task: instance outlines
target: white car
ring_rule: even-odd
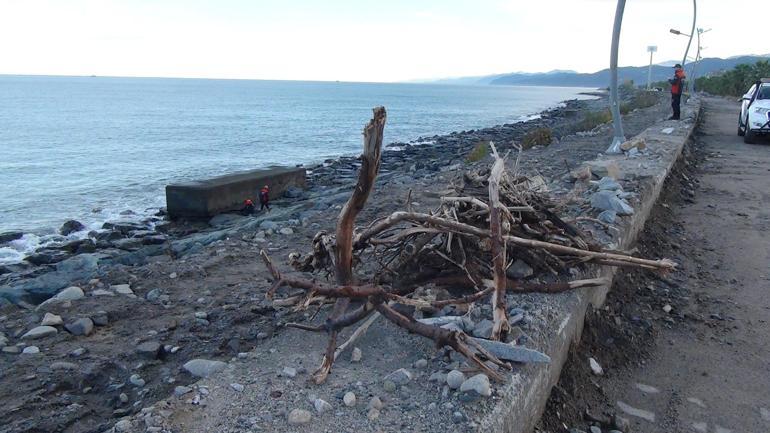
[[[739,115],[739,119],[738,136],[744,136],[744,143],[754,143],[757,136],[760,135],[770,134],[770,79],[762,79],[754,84],[742,98],[741,111]]]

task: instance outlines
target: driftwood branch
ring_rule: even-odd
[[[504,161],[498,154],[494,144],[490,142],[493,156],[495,161],[492,167],[488,182],[490,209],[489,219],[493,272],[494,289],[492,298],[493,318],[492,340],[500,340],[503,334],[507,334],[510,328],[506,310],[505,294],[507,285],[506,268],[506,250],[503,232],[503,214],[499,194],[500,183],[504,174],[505,166]]]

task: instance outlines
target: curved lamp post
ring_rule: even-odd
[[[605,153],[612,154],[617,154],[622,152],[620,146],[625,140],[618,102],[618,62],[619,40],[625,4],[625,0],[618,0],[615,16],[612,41],[610,64],[610,107],[613,119],[613,123],[614,133],[612,143]]]

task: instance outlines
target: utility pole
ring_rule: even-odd
[[[620,146],[625,140],[618,102],[618,62],[619,40],[625,4],[625,0],[618,0],[616,9],[612,40],[610,64],[610,107],[613,119],[614,134],[612,143],[605,153],[612,154],[617,154],[622,152]]]
[[[690,33],[687,47],[684,56],[682,63],[682,66],[684,69],[687,57],[696,28],[697,10],[697,0],[693,0],[693,17],[692,28]],[[687,80],[688,90],[690,86],[690,80]]]
[[[657,46],[653,45],[647,47],[647,50],[650,54],[650,60],[648,70],[647,90],[651,90],[651,74],[653,62],[653,55],[657,50]]]

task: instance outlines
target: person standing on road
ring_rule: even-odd
[[[266,208],[269,212],[271,210],[269,204],[269,188],[266,184],[260,191],[259,195],[260,205],[260,211]]]
[[[673,114],[668,120],[680,120],[680,110],[681,98],[684,86],[685,74],[681,64],[677,64],[674,66],[675,70],[674,77],[668,81],[671,86],[672,104]]]

